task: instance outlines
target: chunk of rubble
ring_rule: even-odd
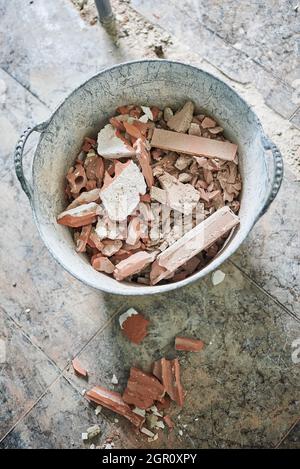
[[[163,113],[163,117],[165,121],[166,122],[172,118],[174,114],[171,108],[169,107],[165,107]]]
[[[104,128],[99,131],[97,141],[98,145],[97,150],[99,155],[100,155],[104,158],[115,159],[113,158],[131,157],[135,155],[135,150],[129,145],[125,144],[123,140],[116,136],[114,127],[110,124],[107,124]]]
[[[153,263],[150,275],[151,283],[154,284],[167,277],[173,272],[190,259],[212,244],[239,223],[239,218],[232,212],[228,206],[224,206],[218,210],[187,233],[168,248],[157,256],[157,260]]]
[[[145,116],[146,114],[147,120],[149,120],[153,121],[153,114],[150,108],[151,107],[145,106],[141,106],[141,108],[144,113]]]
[[[100,192],[102,202],[111,220],[118,221],[124,221],[135,209],[140,201],[140,195],[146,194],[146,184],[143,176],[136,164],[132,161],[123,164],[119,162],[116,164],[115,175]]]
[[[87,179],[85,171],[83,166],[81,162],[79,165],[79,163],[74,166],[76,167],[71,167],[66,176],[69,185],[70,191],[73,195],[79,195],[80,191],[85,188],[87,183]]]
[[[95,230],[95,228],[92,228],[89,238],[88,243],[90,246],[95,248],[101,251],[103,247],[103,243],[102,243],[100,238],[98,234]]]
[[[89,440],[94,438],[101,433],[100,425],[96,424],[87,429],[86,433],[87,435],[87,439]]]
[[[74,370],[77,375],[85,378],[88,376],[88,372],[87,371],[81,364],[78,358],[74,358],[72,361],[72,366]]]
[[[183,108],[175,113],[167,122],[167,126],[171,129],[177,132],[186,132],[189,128],[193,119],[194,105],[191,101],[188,101],[183,107]]]
[[[188,131],[189,135],[201,136],[201,130],[199,124],[195,123],[192,122]]]
[[[133,217],[130,221],[128,225],[128,234],[126,239],[126,243],[130,245],[134,245],[137,243],[141,236],[141,220],[137,217]]]
[[[84,162],[84,166],[87,178],[90,180],[94,180],[98,183],[97,184],[99,188],[101,184],[103,179],[104,173],[104,164],[103,159],[99,156],[93,151],[88,153],[86,158]]]
[[[161,361],[162,377],[162,383],[167,393],[173,401],[175,401],[182,408],[184,401],[184,394],[180,379],[180,367],[179,362],[177,358],[173,360],[168,360],[162,357]]]
[[[116,385],[117,383],[118,385],[118,379],[114,373],[111,380],[111,383]]]
[[[226,275],[223,271],[219,270],[216,270],[212,275],[212,282],[215,287],[217,285],[224,281]]]
[[[91,233],[92,227],[91,223],[90,225],[82,226],[81,232],[79,236],[76,241],[76,251],[79,252],[85,252],[86,250],[86,245],[89,239]]]
[[[83,192],[69,204],[66,210],[69,210],[84,204],[87,204],[92,202],[96,202],[100,201],[100,189],[97,188],[89,191]]]
[[[127,234],[127,224],[126,220],[123,222],[117,222],[112,220],[105,214],[100,216],[99,216],[97,224],[95,230],[95,232],[99,239],[101,241],[106,238],[113,240],[120,239],[125,239]]]
[[[179,212],[187,214],[191,214],[193,210],[197,205],[200,199],[200,195],[198,191],[190,184],[185,184],[181,182],[175,177],[168,173],[164,172],[161,176],[158,176],[158,179],[164,191],[164,192],[157,191],[158,188],[152,188],[150,193],[152,198],[162,203]]]
[[[123,416],[127,419],[134,425],[139,428],[143,425],[145,419],[132,411],[128,404],[125,403],[121,395],[115,391],[111,391],[107,389],[100,386],[94,386],[91,390],[87,391],[86,396],[88,400],[111,410],[118,414]]]
[[[118,263],[115,268],[113,275],[114,275],[115,279],[120,281],[132,275],[142,271],[144,268],[154,261],[159,251],[148,252],[144,251],[140,251],[133,254],[127,258]]]
[[[119,321],[122,332],[130,341],[136,344],[140,344],[147,335],[147,330],[149,322],[143,315],[137,312],[134,308],[131,308],[128,310],[119,317]]]
[[[67,226],[75,228],[75,227],[79,227],[91,224],[96,222],[99,205],[93,202],[87,204],[83,204],[71,209],[65,211],[58,215],[57,219],[57,223]]]
[[[165,391],[164,387],[155,377],[140,370],[134,367],[130,368],[130,376],[128,381],[127,386],[122,396],[124,401],[128,404],[132,404],[141,409],[147,409],[152,406],[155,401],[160,400],[164,395]]]
[[[112,274],[114,270],[115,267],[113,263],[106,257],[101,254],[94,256],[92,262],[92,267],[96,270],[100,272],[104,272],[108,274]]]
[[[102,241],[103,245],[101,252],[104,256],[110,257],[112,256],[120,250],[122,246],[122,241],[120,240],[114,240],[106,239]]]
[[[175,338],[175,349],[181,351],[197,352],[203,349],[204,347],[204,343],[202,340],[178,336],[178,337]]]
[[[154,433],[145,427],[142,427],[140,431],[147,436],[153,441],[155,441],[154,439],[155,435]]]
[[[137,138],[137,139],[133,146],[136,151],[136,157],[141,167],[143,175],[146,181],[149,188],[153,186],[154,182],[153,171],[152,173],[151,162],[151,157],[147,147],[146,142],[145,140],[141,138]]]
[[[202,120],[201,125],[203,129],[211,128],[214,128],[216,126],[216,122],[212,119],[208,117],[206,117]]]
[[[218,140],[195,136],[193,135],[183,134],[162,129],[155,128],[151,140],[151,146],[157,148],[190,155],[203,156],[210,158],[217,158],[222,160],[233,161],[235,162],[237,151],[237,145],[226,141],[225,142]]]
[[[188,168],[192,161],[192,157],[190,156],[184,155],[180,155],[177,159],[174,165],[175,167],[181,171],[182,171]]]

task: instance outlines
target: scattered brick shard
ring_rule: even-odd
[[[85,379],[88,375],[87,371],[81,364],[78,358],[74,358],[72,361],[72,365],[74,370],[76,374],[82,377],[85,377]]]
[[[181,351],[197,352],[203,349],[204,347],[204,342],[198,339],[189,338],[185,337],[176,337],[175,340],[175,349]]]
[[[115,135],[115,128],[110,124],[108,124],[99,132],[97,142],[98,142],[98,146],[97,150],[99,154],[104,158],[115,159],[113,158],[131,157],[135,155],[134,149],[124,143],[125,142]]]
[[[167,126],[171,129],[176,131],[177,132],[186,132],[189,128],[193,119],[194,105],[190,100],[189,102],[185,103],[185,104],[182,109],[176,112],[167,122]]]
[[[102,272],[108,273],[109,274],[113,273],[115,267],[113,263],[106,257],[101,255],[98,256],[93,259],[92,263],[92,267],[96,270]]]
[[[157,256],[156,260],[153,264],[150,275],[151,283],[155,284],[170,274],[204,249],[208,247],[239,223],[239,218],[227,206],[221,208],[214,213],[195,227]]]
[[[100,386],[95,386],[85,394],[90,401],[107,408],[125,417],[126,418],[137,427],[140,428],[143,424],[145,420],[142,416],[138,415],[132,411],[128,404],[125,403],[121,395],[115,391],[111,391],[107,389]]]
[[[136,344],[140,344],[147,335],[147,330],[149,322],[143,315],[137,312],[132,308],[122,315],[125,319],[122,322],[121,328],[124,335],[132,342]],[[119,319],[121,325],[121,316]]]
[[[182,408],[184,401],[184,395],[183,390],[180,379],[180,367],[179,362],[177,358],[173,360],[168,360],[162,357],[161,361],[162,373],[162,382],[165,389],[170,398],[176,402]]]
[[[124,164],[117,162],[115,170],[115,177],[106,182],[106,186],[100,192],[101,199],[110,219],[116,221],[123,221],[131,214],[140,202],[140,194],[142,195],[146,193],[146,184],[143,176],[136,164],[131,160]]]
[[[147,409],[153,405],[155,401],[159,401],[163,398],[165,391],[164,387],[155,377],[144,372],[134,367],[130,368],[130,376],[125,390],[123,395],[123,399],[127,404],[131,404],[142,409]]]
[[[151,253],[144,251],[139,252],[135,253],[118,263],[115,268],[113,275],[114,275],[115,279],[120,281],[125,279],[125,278],[137,273],[141,271],[148,265],[155,260],[158,253],[157,250]]]
[[[94,223],[97,219],[97,212],[100,206],[94,202],[92,202],[87,204],[83,204],[79,206],[65,211],[58,215],[57,219],[57,223],[71,227],[79,227],[90,224]]]
[[[235,161],[238,146],[232,143],[185,134],[178,133],[156,128],[153,133],[151,141],[151,146],[159,149],[168,150],[180,153],[184,153],[189,155],[204,156],[211,158],[216,158],[229,161]]]

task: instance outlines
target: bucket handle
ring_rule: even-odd
[[[43,132],[46,128],[48,124],[48,120],[42,123],[32,127],[28,127],[22,134],[19,139],[16,145],[14,153],[14,162],[16,175],[20,183],[23,190],[29,199],[32,204],[33,190],[30,184],[27,180],[24,174],[23,167],[23,155],[26,142],[31,133],[35,131],[38,132]]]
[[[282,182],[284,171],[283,158],[281,153],[277,146],[269,139],[265,136],[263,139],[263,145],[266,150],[271,150],[273,159],[273,177],[270,189],[261,211],[259,214],[258,218],[264,215],[275,198],[280,188]]]

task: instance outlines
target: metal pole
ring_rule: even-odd
[[[114,17],[111,6],[110,1],[111,0],[95,0],[96,8],[97,8],[100,22],[104,24],[106,23],[110,23]]]

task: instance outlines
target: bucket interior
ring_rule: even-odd
[[[70,95],[52,116],[46,131],[42,135],[35,154],[33,165],[34,206],[35,216],[42,238],[55,258],[72,274],[86,283],[101,290],[122,294],[141,294],[165,291],[187,284],[213,270],[238,248],[253,225],[266,197],[268,178],[262,141],[262,129],[255,114],[241,98],[223,82],[209,74],[194,67],[174,62],[157,60],[135,62],[114,67],[99,74],[88,81]],[[116,107],[125,104],[155,105],[161,108],[169,106],[175,109],[184,104],[187,100],[192,100],[195,104],[198,114],[202,112],[214,118],[225,130],[224,134],[230,140],[238,144],[239,152],[239,167],[242,178],[243,187],[241,196],[240,225],[223,250],[212,262],[199,272],[182,281],[153,287],[124,282],[119,282],[93,269],[85,255],[76,253],[70,230],[66,227],[57,224],[56,219],[57,215],[64,210],[67,204],[64,191],[65,187],[65,175],[77,156],[85,136],[96,136],[99,130],[115,112]]]

